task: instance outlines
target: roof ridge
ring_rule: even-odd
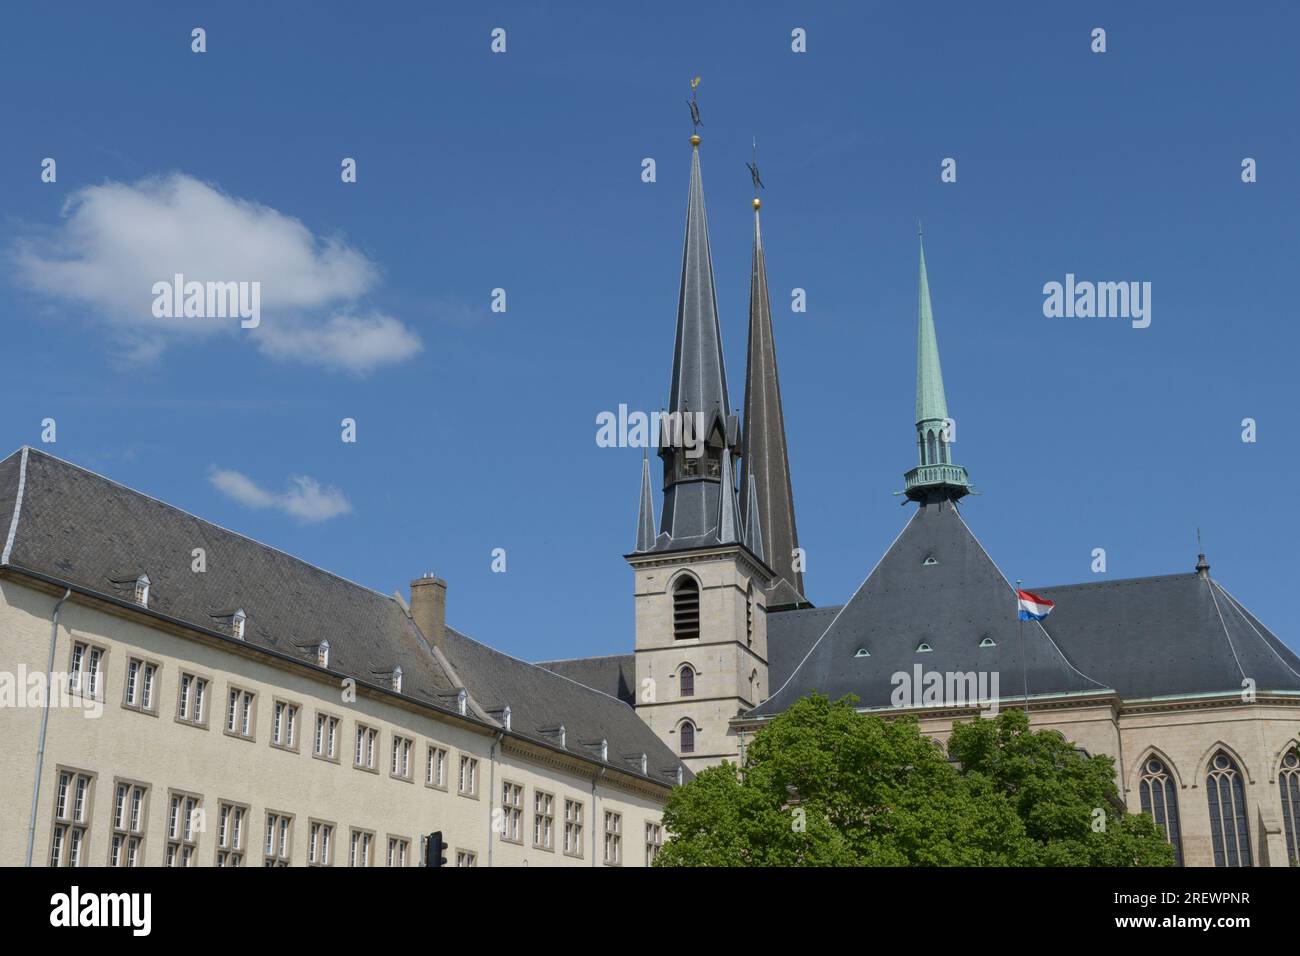
[[[621,654],[615,654],[595,655],[583,657],[551,659],[544,661],[532,662],[536,666],[543,667],[548,663],[559,663],[616,658],[623,657],[634,657],[636,652],[628,652]]]
[[[1163,581],[1194,578],[1196,574],[1195,570],[1187,572],[1177,572],[1161,575],[1134,576],[1126,578],[1104,579],[1093,581],[1083,581],[1071,584],[1049,585],[1032,585],[1036,590],[1047,591],[1056,591],[1074,588],[1126,585],[1142,582]]]
[[[108,477],[90,469],[31,446],[30,450],[83,473],[90,475],[139,497],[156,503],[170,510],[184,515],[204,525],[237,537],[290,559],[306,567],[334,578],[344,583],[377,596],[390,603],[397,604],[393,596],[352,580],[250,536],[215,523],[177,506]],[[22,446],[26,451],[30,446]]]
[[[1234,596],[1216,580],[1210,577],[1211,588],[1218,588],[1228,600],[1231,607],[1236,610],[1239,617],[1248,625],[1258,638],[1286,668],[1300,678],[1300,671],[1296,671],[1278,652],[1253,623],[1247,613]],[[1274,635],[1274,639],[1281,640]]]

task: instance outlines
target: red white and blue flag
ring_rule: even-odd
[[[1019,620],[1033,620],[1040,621],[1046,618],[1054,607],[1054,602],[1023,590],[1017,590],[1019,614]]]

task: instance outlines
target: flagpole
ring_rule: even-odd
[[[1024,697],[1024,707],[1027,720],[1029,716],[1029,701],[1027,685],[1027,663],[1025,655],[1025,646],[1023,632],[1024,619],[1021,611],[1020,596],[1022,580],[1018,578],[1016,584],[1017,611],[1022,669],[1022,674]]]

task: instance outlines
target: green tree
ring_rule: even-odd
[[[1057,731],[1030,731],[1026,713],[1018,709],[1003,711],[996,719],[981,719],[955,724],[948,746],[949,755],[960,764],[962,776],[990,785],[1012,802],[1029,836],[1038,846],[1038,864],[1049,866],[1168,866],[1174,863],[1174,850],[1149,814],[1128,814],[1116,790],[1114,760],[1108,755],[1086,755]]]
[[[749,745],[743,774],[731,763],[705,770],[671,795],[663,815],[668,838],[656,866],[982,866],[1090,863],[1110,866],[1172,860],[1171,851],[1147,818],[1136,821],[1109,807],[1105,794],[1115,795],[1100,758],[1084,758],[1054,733],[1027,734],[1008,716],[978,721],[962,734],[969,754],[958,767],[910,716],[890,719],[858,713],[851,697],[835,702],[816,694],[797,703],[757,733]],[[1092,823],[1098,795],[1106,818],[1105,831],[1094,833]],[[1066,817],[1080,811],[1082,830]]]

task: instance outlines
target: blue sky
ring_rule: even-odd
[[[0,315],[4,315],[0,450],[39,443],[42,418],[58,421],[53,453],[385,593],[430,570],[448,579],[450,623],[524,659],[625,652],[633,639],[631,573],[620,556],[632,547],[641,452],[595,445],[599,411],[659,408],[667,397],[689,164],[688,78],[702,75],[703,173],[733,402],[742,400],[751,223],[746,162],[755,136],[765,183],[764,230],[799,526],[814,603],[845,601],[905,522],[895,492],[913,461],[917,219],[921,219],[957,454],[980,491],[963,514],[1007,575],[1037,586],[1091,580],[1091,550],[1105,547],[1110,578],[1190,571],[1199,525],[1215,576],[1294,648],[1300,641],[1291,595],[1300,518],[1286,476],[1298,474],[1295,264],[1300,201],[1296,7],[1279,1],[1242,8],[1213,4],[647,4],[150,4],[7,5],[0,15]],[[147,277],[170,278],[172,261],[251,269],[270,291],[257,331],[218,320],[152,320]],[[1152,282],[1152,323],[1043,317],[1043,284],[1065,278]],[[358,182],[340,183],[341,158],[357,159]],[[807,289],[807,313],[788,310],[792,288]],[[790,52],[792,28],[806,28],[808,53]],[[1090,31],[1107,29],[1107,53],[1090,53]],[[507,53],[488,51],[492,28],[506,29]],[[1258,183],[1241,183],[1242,158],[1258,161]],[[207,29],[207,53],[189,51],[193,27]],[[40,182],[42,158],[57,159],[57,183]],[[939,182],[944,157],[957,159],[957,183]],[[342,418],[357,419],[357,443],[340,441]],[[1244,417],[1258,420],[1258,442],[1241,442]],[[506,548],[507,573],[490,571],[492,549]],[[657,182],[640,181],[642,158],[657,160]],[[496,287],[507,290],[507,312],[488,309]]]

